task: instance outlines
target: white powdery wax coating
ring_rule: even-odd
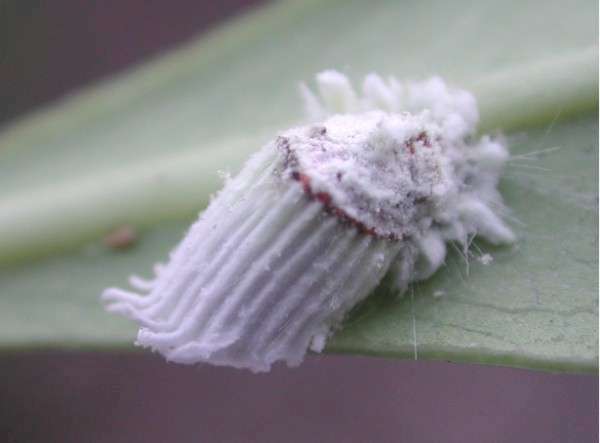
[[[429,211],[454,188],[451,165],[444,153],[450,148],[443,143],[440,128],[434,123],[426,112],[416,116],[407,113],[391,114],[380,111],[369,111],[358,114],[335,115],[324,121],[322,125],[296,128],[287,131],[278,138],[278,147],[283,151],[285,168],[298,178],[299,173],[312,193],[331,206],[375,235],[396,240],[415,233],[415,220],[423,217],[423,212]]]
[[[513,242],[515,236],[498,215],[505,210],[496,187],[509,153],[500,140],[474,137],[478,115],[475,100],[468,92],[448,88],[440,78],[405,84],[392,78],[387,81],[372,73],[365,78],[362,95],[356,94],[347,78],[334,70],[318,74],[319,98],[304,86],[302,91],[312,124],[289,129],[264,146],[220,192],[174,251],[166,265],[157,268],[155,279],[149,282],[133,276],[130,282],[139,294],[111,287],[102,294],[108,309],[133,319],[141,325],[137,343],[160,352],[170,360],[183,363],[205,362],[266,372],[277,360],[299,365],[309,347],[320,352],[327,339],[351,308],[367,296],[388,272],[392,272],[400,293],[412,282],[430,277],[445,261],[447,241],[456,241],[467,247],[475,234],[495,243]]]

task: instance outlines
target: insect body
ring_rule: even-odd
[[[128,316],[141,325],[136,343],[160,352],[169,360],[185,363],[205,362],[266,371],[276,360],[299,365],[309,347],[319,352],[347,312],[375,288],[388,272],[393,273],[399,293],[412,282],[430,277],[444,262],[448,240],[466,244],[473,235],[481,235],[493,243],[513,242],[515,236],[496,213],[504,206],[496,187],[508,154],[501,142],[486,136],[476,139],[474,134],[478,117],[475,99],[467,92],[448,88],[440,79],[405,84],[371,75],[365,79],[362,96],[357,96],[345,76],[328,70],[317,77],[321,97],[314,96],[306,87],[303,91],[313,122],[284,131],[250,158],[241,172],[227,183],[150,282],[134,277],[131,284],[140,294],[112,288],[102,294],[109,310]]]

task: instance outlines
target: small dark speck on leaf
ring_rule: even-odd
[[[122,250],[127,249],[131,247],[137,242],[138,238],[137,232],[133,226],[129,225],[122,225],[117,227],[111,231],[104,237],[103,241],[104,245],[114,250]]]

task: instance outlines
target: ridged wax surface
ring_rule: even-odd
[[[267,371],[273,362],[284,361],[291,365],[299,365],[310,345],[318,351],[322,348],[327,336],[352,306],[370,293],[383,277],[399,249],[398,243],[366,235],[324,211],[321,203],[308,197],[297,182],[282,179],[274,173],[270,156],[261,151],[243,174],[254,176],[256,182],[248,189],[236,189],[241,178],[234,179],[214,201],[171,255],[171,259],[153,282],[147,295],[141,297],[118,289],[108,289],[104,297],[118,300],[110,307],[142,324],[136,344],[154,349],[173,361],[183,363],[201,362]]]

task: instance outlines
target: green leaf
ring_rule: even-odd
[[[437,74],[476,92],[481,104],[483,128],[511,132],[514,158],[501,189],[514,213],[521,240],[514,248],[479,247],[496,258],[489,267],[451,255],[444,270],[399,301],[383,287],[352,315],[330,344],[331,351],[489,363],[555,370],[590,371],[597,367],[598,332],[597,277],[597,59],[595,5],[584,1],[567,9],[562,2],[548,2],[542,7],[524,2],[479,2],[461,7],[456,2],[308,2],[271,4],[163,58],[94,87],[5,128],[0,139],[0,348],[13,349],[39,347],[132,348],[134,325],[104,312],[97,298],[104,286],[123,284],[128,273],[149,273],[152,263],[163,259],[219,184],[217,169],[236,169],[246,156],[279,130],[302,118],[295,86],[323,68],[340,68],[356,79],[371,71],[411,78]],[[116,226],[131,223],[139,232],[139,242],[127,251],[115,251],[104,247],[99,239]],[[517,155],[553,148],[532,162]]]

